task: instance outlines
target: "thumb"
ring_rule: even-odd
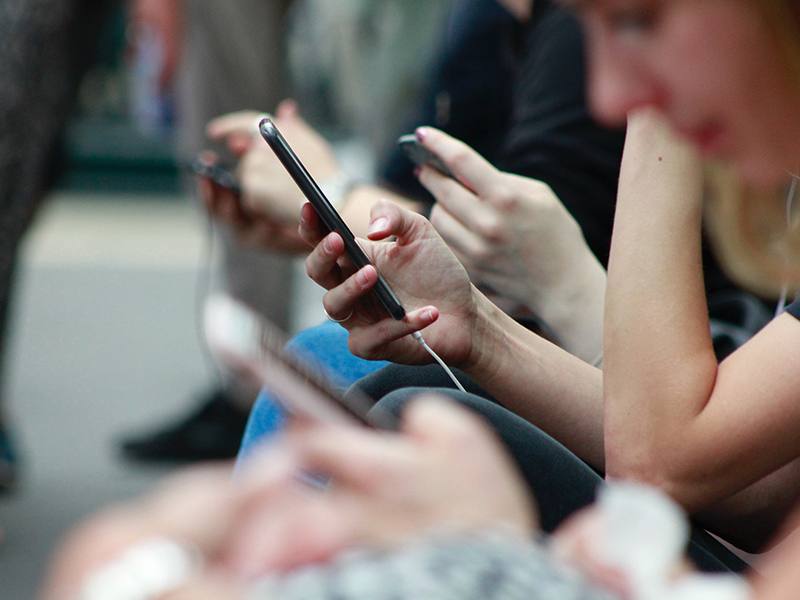
[[[300,114],[299,106],[295,100],[290,98],[291,99],[286,99],[281,102],[276,109],[275,114],[276,118],[284,120],[299,118]]]
[[[402,430],[407,434],[425,443],[450,446],[462,443],[472,446],[477,436],[486,435],[489,430],[483,420],[471,411],[445,398],[431,394],[422,396],[409,405],[403,415]]]
[[[415,212],[404,209],[389,201],[382,199],[373,205],[370,215],[370,223],[367,236],[370,240],[377,241],[393,236],[397,236],[397,241],[400,245],[425,237],[433,232],[432,226],[425,218]]]

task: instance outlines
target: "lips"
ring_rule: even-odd
[[[724,142],[723,129],[717,125],[704,125],[702,126],[687,128],[678,128],[678,133],[694,145],[702,154],[718,156],[723,155],[725,147]]]

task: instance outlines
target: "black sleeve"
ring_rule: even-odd
[[[793,316],[798,319],[800,319],[800,298],[786,307],[785,311]]]
[[[402,133],[412,133],[416,127],[427,125],[436,127],[461,140],[489,159],[496,155],[510,120],[513,81],[515,74],[514,58],[509,42],[510,34],[520,27],[513,17],[494,0],[455,0],[443,34],[437,61],[432,71],[426,95]],[[395,147],[391,151],[382,170],[382,182],[408,196],[430,202],[434,200],[413,176],[413,164]]]
[[[607,263],[624,135],[624,131],[604,129],[592,120],[586,102],[585,73],[581,27],[567,11],[544,2],[537,2],[541,9],[526,39],[524,58],[515,87],[512,121],[496,163],[500,169],[540,180],[548,184],[579,223],[591,249],[603,264]]]

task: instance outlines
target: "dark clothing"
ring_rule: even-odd
[[[3,347],[11,288],[19,243],[41,199],[55,179],[60,161],[60,140],[75,102],[81,75],[91,63],[104,21],[119,2],[100,0],[3,0],[0,4],[0,353]]]
[[[411,133],[417,126],[427,125],[436,127],[461,140],[492,162],[497,157],[503,140],[510,126],[514,83],[519,66],[511,43],[520,29],[519,23],[494,0],[455,0],[451,9],[423,99],[409,120],[403,133]],[[433,203],[433,198],[417,180],[413,173],[413,165],[396,146],[385,161],[382,175],[383,183],[407,196]]]
[[[404,406],[426,389],[436,388],[436,393],[446,396],[475,411],[489,422],[515,460],[538,505],[543,531],[550,533],[572,513],[592,503],[599,486],[603,485],[603,477],[558,442],[527,421],[497,404],[489,395],[462,373],[456,374],[470,394],[453,389],[444,371],[437,364],[422,368],[391,365],[362,379],[354,386],[378,402],[379,410],[400,414]],[[743,571],[747,565],[705,531],[695,526],[687,553],[702,571]],[[388,384],[402,382],[406,387],[385,395],[386,389],[397,389]]]
[[[607,263],[624,132],[600,127],[591,119],[585,100],[583,48],[580,26],[570,13],[545,0],[537,1],[530,21],[522,26],[493,0],[460,0],[455,3],[430,94],[412,125],[430,124],[465,142],[502,170],[544,181],[549,185],[582,227],[589,246],[603,264]],[[387,183],[407,194],[432,200],[416,181],[409,161],[397,152],[391,157],[384,174]]]
[[[798,319],[800,319],[800,300],[795,300],[793,303],[786,307],[786,312]]]

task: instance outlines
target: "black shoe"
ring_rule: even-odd
[[[122,442],[123,454],[129,459],[152,462],[166,461],[181,462],[190,462],[233,458],[237,455],[249,415],[234,405],[223,391],[216,391],[191,415],[179,422],[155,433],[136,438],[128,439]]]
[[[18,477],[19,461],[10,437],[8,432],[2,424],[0,424],[0,495],[11,492],[16,488]]]

